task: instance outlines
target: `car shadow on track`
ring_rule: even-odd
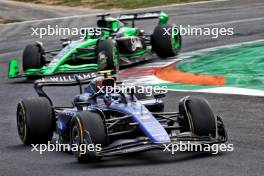
[[[5,147],[9,150],[14,151],[24,151],[27,147],[28,149],[28,147],[22,144],[18,144],[16,145],[12,145]]]
[[[184,162],[191,160],[206,158],[213,157],[218,157],[224,154],[222,153],[218,153],[220,154],[215,155],[205,152],[178,152],[174,154],[176,155],[170,155],[172,154],[165,152],[153,151],[151,152],[139,153],[116,157],[106,158],[96,163],[91,163],[79,164],[78,162],[72,163],[72,162],[67,164],[67,168],[70,169],[97,169],[101,168],[130,167],[140,166],[155,165],[167,164],[171,163]]]
[[[25,78],[21,78],[23,79],[12,80],[7,83],[9,84],[33,84],[35,80],[29,80]]]
[[[59,166],[67,170],[67,169],[71,170],[76,169],[76,170],[83,169],[83,170],[90,169],[114,168],[123,167],[133,167],[140,166],[157,165],[175,163],[186,162],[199,159],[215,157],[220,157],[228,153],[219,153],[216,155],[206,152],[175,152],[174,156],[170,152],[154,151],[147,152],[137,153],[132,154],[128,154],[123,156],[111,157],[104,158],[100,161],[91,163],[79,163],[75,160],[73,155],[68,152],[52,152],[48,154],[51,160],[54,156],[56,158],[60,156],[63,162]],[[29,153],[30,155],[31,147],[20,144],[16,145],[12,145],[7,147],[8,151],[17,152]],[[72,158],[69,161],[69,157]],[[35,156],[35,154],[31,154]]]

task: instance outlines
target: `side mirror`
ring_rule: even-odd
[[[131,101],[134,101],[134,98],[135,90],[136,89],[132,88],[131,87],[130,92]]]
[[[78,76],[79,75],[76,75],[74,76],[76,81],[79,85],[79,90],[81,95],[83,93],[82,88],[82,83]]]
[[[61,38],[60,41],[62,42],[66,42],[71,40],[68,38]]]
[[[162,94],[155,94],[153,95],[155,99],[160,99],[165,97],[167,95],[160,93]]]
[[[60,39],[60,40],[62,44],[63,49],[65,47],[71,43],[71,40],[68,38],[64,38]]]

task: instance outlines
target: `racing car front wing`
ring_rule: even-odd
[[[133,139],[121,139],[114,142],[108,146],[104,147],[100,152],[95,153],[95,155],[101,156],[103,157],[121,155],[131,153],[141,152],[151,150],[157,149],[159,150],[163,150],[168,147],[168,148],[172,149],[175,145],[185,144],[190,143],[194,145],[202,145],[206,144],[210,145],[224,143],[227,141],[228,137],[221,117],[217,115],[218,129],[218,136],[214,138],[213,138],[209,136],[198,136],[190,132],[186,132],[177,134],[170,134],[170,140],[172,140],[168,143],[154,143],[147,137],[140,137]],[[89,144],[89,138],[90,140],[89,134],[86,130],[85,133],[85,137]]]

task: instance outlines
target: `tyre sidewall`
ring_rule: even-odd
[[[97,63],[99,64],[99,68],[102,69],[107,69],[114,70],[115,72],[119,71],[120,64],[118,51],[117,46],[114,40],[110,39],[105,39],[107,40],[99,41],[99,42],[97,46],[96,52],[97,56]],[[106,66],[103,67],[105,68],[100,68],[101,66],[100,62],[102,61],[99,57],[100,54],[104,54],[106,57]]]
[[[177,55],[181,47],[181,37],[179,33],[179,31],[177,35],[179,42],[180,47],[176,49],[173,45],[172,43],[173,37],[173,29],[178,29],[177,26],[173,25],[165,25],[161,26],[157,26],[154,30],[153,34],[151,38],[151,41],[153,49],[159,57],[163,58],[172,57]],[[169,31],[169,35],[165,30],[165,29]]]
[[[49,102],[46,98],[29,98],[21,101],[18,105],[18,110],[17,114],[22,109],[26,126],[26,136],[20,136],[21,139],[23,143],[27,145],[39,143],[39,144],[43,143],[47,143],[48,141],[52,139],[53,133],[54,122],[53,115],[53,111],[51,106]]]
[[[106,128],[105,124],[101,116],[95,112],[83,111],[74,116],[71,122],[70,139],[72,145],[72,129],[77,125],[80,137],[79,141],[79,145],[82,144],[91,144],[86,142],[85,140],[86,130],[90,136],[88,136],[91,141],[91,142],[94,146],[97,144],[101,144],[101,147],[105,146],[107,141],[107,137]],[[88,152],[84,154],[80,154],[79,146],[77,152],[73,152],[75,156],[78,160],[80,162],[96,161],[101,159],[102,158],[95,155],[95,152]]]
[[[22,57],[23,63],[23,71],[25,71],[29,69],[36,69],[41,68],[44,64],[44,62],[43,57],[41,53],[41,49],[35,44],[29,44],[31,45],[27,45],[23,53],[23,59]]]

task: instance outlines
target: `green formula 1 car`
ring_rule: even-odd
[[[160,10],[159,12],[151,12],[127,14],[122,14],[115,18],[109,16],[110,14],[97,15],[100,19],[96,22],[98,27],[94,29],[100,31],[100,35],[85,34],[81,39],[76,41],[62,40],[62,48],[51,51],[46,51],[43,47],[42,43],[38,42],[28,45],[25,49],[23,53],[22,63],[23,73],[19,73],[19,66],[18,59],[10,60],[8,76],[11,80],[13,78],[26,77],[30,79],[34,78],[62,73],[82,73],[91,71],[108,69],[118,71],[120,66],[127,65],[141,61],[155,58],[155,54],[163,59],[177,55],[181,47],[181,37],[177,30],[177,25],[168,25],[169,16]],[[145,34],[144,30],[135,27],[135,20],[158,19],[159,21],[152,34]]]

